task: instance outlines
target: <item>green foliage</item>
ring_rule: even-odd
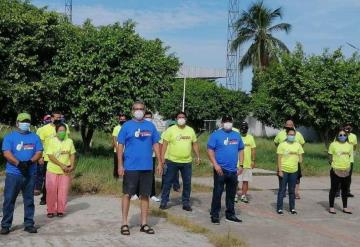
[[[203,128],[203,120],[209,119],[211,120],[220,118],[224,114],[231,114],[236,121],[240,121],[244,119],[248,113],[248,105],[249,99],[247,95],[240,91],[233,91],[217,85],[214,81],[211,81],[199,79],[187,79],[186,84],[186,88],[185,111],[188,115],[188,120],[189,124],[197,129]],[[176,80],[176,82],[172,84],[171,91],[165,95],[161,102],[159,110],[162,115],[166,118],[174,118],[174,115],[182,109],[183,80]]]
[[[258,92],[253,95],[254,115],[263,122],[271,126],[280,127],[286,118],[293,118],[298,125],[311,126],[317,130],[326,144],[331,140],[333,131],[346,122],[358,123],[360,119],[360,105],[357,103],[360,96],[360,64],[359,57],[355,54],[350,58],[345,58],[340,49],[330,53],[326,50],[322,55],[306,57],[299,44],[295,51],[291,54],[284,54],[280,63],[274,63],[267,69],[263,71],[258,71],[254,79],[260,86]]]

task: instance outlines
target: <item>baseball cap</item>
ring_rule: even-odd
[[[228,122],[233,122],[233,118],[229,115],[225,115],[222,117],[222,121],[223,123]]]
[[[27,120],[31,121],[31,117],[30,114],[23,112],[25,113],[22,113],[18,114],[18,115],[16,120],[20,122],[25,121],[23,120]]]

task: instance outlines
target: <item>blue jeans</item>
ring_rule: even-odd
[[[4,193],[3,214],[3,218],[1,223],[1,227],[6,228],[10,228],[12,224],[15,205],[16,200],[18,195],[20,191],[22,192],[24,207],[24,226],[29,227],[34,225],[34,219],[33,221],[35,209],[34,204],[34,193],[33,195],[34,190],[35,176],[29,176],[25,177],[21,175],[6,174],[5,183]]]
[[[212,198],[211,209],[211,213],[210,211],[211,216],[215,218],[219,218],[219,214],[221,209],[221,199],[224,188],[224,185],[226,185],[226,196],[225,200],[226,208],[226,212],[225,210],[226,217],[231,217],[235,215],[234,205],[234,201],[237,189],[238,181],[237,172],[231,172],[223,169],[224,176],[219,176],[214,169],[214,185]]]
[[[183,207],[184,206],[190,206],[191,183],[192,169],[192,164],[190,163],[178,163],[167,160],[166,161],[167,170],[165,176],[164,185],[161,197],[161,205],[167,205],[169,198],[171,187],[176,178],[180,170],[181,173],[183,183],[182,200]]]
[[[173,185],[173,190],[176,191],[180,189],[179,174],[180,173],[177,173],[176,178],[173,182],[172,187]],[[164,185],[165,178],[167,173],[167,165],[165,165],[163,171],[162,177],[161,190],[163,189]]]
[[[289,201],[289,205],[290,211],[295,208],[295,191],[296,181],[298,176],[298,172],[292,173],[283,172],[283,177],[281,180],[278,192],[277,203],[277,210],[283,210],[283,199],[285,195],[286,191],[286,187],[288,184]]]

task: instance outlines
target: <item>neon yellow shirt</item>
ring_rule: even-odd
[[[70,155],[77,153],[76,152],[72,139],[68,138],[67,138],[62,141],[55,137],[50,140],[48,144],[47,153],[45,154],[50,155],[54,155],[57,160],[67,166],[71,165]],[[47,165],[47,171],[48,171],[55,174],[64,174],[63,170],[57,165],[50,161],[49,161]]]
[[[118,126],[114,127],[112,134],[113,137],[116,137],[116,140],[121,129],[121,125],[116,125]],[[116,154],[116,146],[114,147],[114,151]],[[118,144],[117,140],[116,142],[116,145]]]
[[[162,144],[163,144],[164,132],[161,134],[161,137],[159,143]],[[167,159],[169,159],[168,154],[168,148],[165,153],[165,154],[164,158]]]
[[[249,134],[245,135],[247,136],[243,136],[241,135],[242,140],[244,144],[244,155],[243,168],[251,168],[251,157],[252,149],[257,147],[256,146],[255,141],[253,136]]]
[[[302,147],[298,142],[291,143],[285,142],[281,142],[283,143],[280,143],[277,149],[277,153],[278,155],[282,155],[281,160],[281,169],[283,172],[292,173],[297,172],[298,168],[298,164],[300,159],[300,155],[304,153],[304,151]]]
[[[277,146],[278,145],[281,143],[286,141],[287,137],[286,130],[281,130],[276,136],[274,140],[274,142]],[[305,141],[301,133],[297,131],[296,130],[295,141],[303,145],[305,144]]]
[[[175,125],[168,128],[163,134],[163,140],[168,141],[167,151],[168,159],[173,162],[180,163],[188,163],[192,162],[192,144],[197,141],[194,129],[186,125],[184,128],[180,128],[176,125]]]
[[[332,161],[331,165],[334,169],[345,170],[349,168],[350,168],[351,157],[353,150],[353,145],[347,142],[343,143],[337,142],[339,141],[335,141],[330,144],[329,148],[328,153],[332,155]]]
[[[354,146],[357,145],[357,136],[355,135],[356,134],[350,133],[348,137],[349,144],[350,143],[353,147],[353,151],[350,158],[350,162],[353,163],[354,163]]]

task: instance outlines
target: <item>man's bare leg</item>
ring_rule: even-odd
[[[147,224],[147,220],[149,208],[149,197],[147,196],[140,196],[140,201],[141,217],[141,225],[143,225]]]
[[[130,196],[128,194],[124,194],[122,198],[122,221],[123,225],[128,225],[128,216],[130,205]]]

